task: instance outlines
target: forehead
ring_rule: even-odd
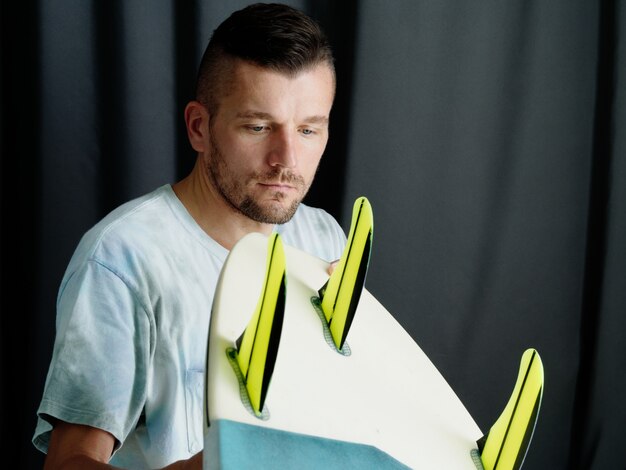
[[[222,90],[222,95],[219,99],[219,114],[241,113],[245,111],[252,111],[268,113],[277,117],[295,117],[300,114],[311,115],[329,115],[335,92],[335,79],[333,71],[329,65],[324,63],[317,64],[293,75],[275,71],[243,60],[235,60],[229,67],[228,72],[224,74],[225,86]]]

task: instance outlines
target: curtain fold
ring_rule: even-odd
[[[581,358],[578,378],[574,425],[572,431],[570,468],[597,468],[623,466],[626,459],[622,444],[623,427],[626,420],[626,409],[621,399],[626,393],[626,338],[626,275],[626,132],[626,80],[626,10],[622,2],[602,2],[598,55],[598,80],[595,119],[595,138],[593,167],[590,176],[590,209],[588,225],[586,276],[583,306],[583,322],[581,326]]]

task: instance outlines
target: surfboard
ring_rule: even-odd
[[[328,263],[282,243],[279,235],[250,234],[242,238],[229,253],[216,287],[208,338],[205,381],[203,462],[205,469],[360,468],[430,468],[514,470],[522,465],[536,423],[543,390],[543,370],[538,353],[530,349],[524,353],[517,382],[503,413],[485,436],[440,372],[413,339],[364,285],[372,243],[373,215],[367,198],[355,200],[351,229],[343,257],[329,278]]]

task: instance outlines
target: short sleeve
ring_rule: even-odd
[[[153,320],[146,306],[138,299],[128,281],[110,269],[94,260],[90,260],[70,276],[60,292],[57,304],[57,330],[53,353],[40,406],[38,410],[38,421],[33,440],[34,446],[46,453],[54,419],[100,428],[112,434],[116,439],[116,450],[137,423],[141,416],[148,380],[148,368],[152,348]]]

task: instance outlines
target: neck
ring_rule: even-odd
[[[244,215],[229,204],[211,183],[202,165],[201,157],[199,157],[192,172],[184,179],[172,186],[176,195],[199,226],[213,239],[229,251],[244,236],[252,232],[258,232],[269,235],[275,225],[256,222]]]

